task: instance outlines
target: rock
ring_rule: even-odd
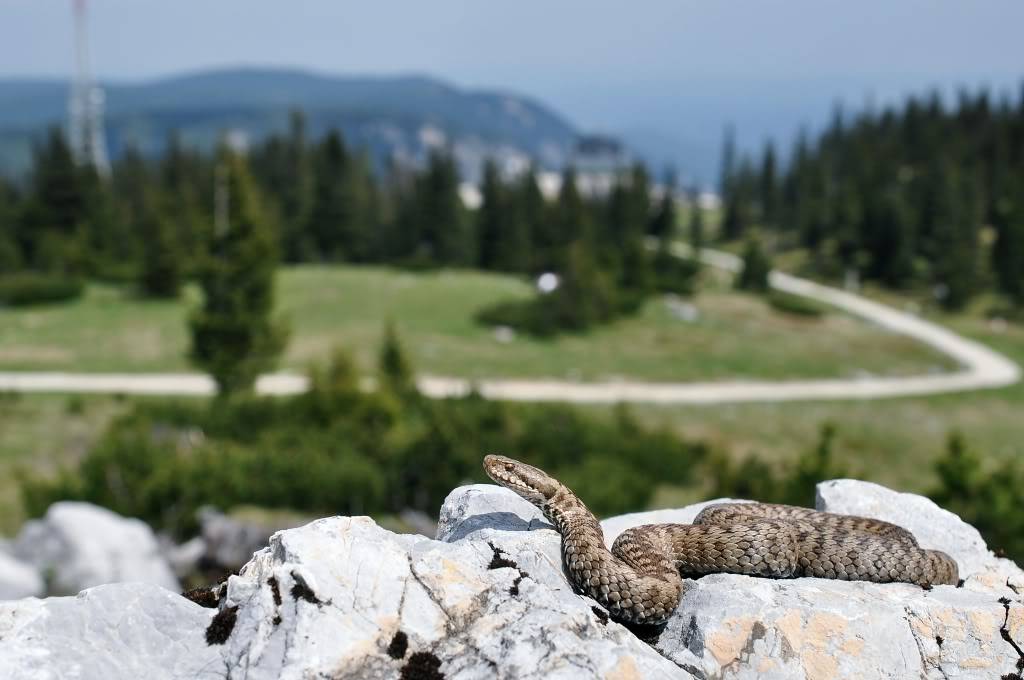
[[[879,584],[811,579],[773,580],[721,574],[687,581],[679,610],[662,630],[632,631],[612,621],[593,601],[572,591],[561,568],[560,537],[535,508],[506,489],[487,485],[463,486],[451,493],[441,508],[437,540],[385,531],[368,518],[333,517],[277,533],[210,602],[218,611],[207,610],[152,586],[128,584],[92,589],[79,597],[0,604],[0,666],[14,678],[59,676],[40,669],[84,668],[76,677],[123,678],[145,676],[240,678],[621,678],[1019,678],[1024,662],[1024,573],[1012,562],[995,558],[968,525],[922,498],[843,479],[819,486],[819,505],[832,511],[851,511],[905,524],[918,533],[921,544],[955,554],[967,577],[963,587],[938,586],[928,590],[905,584]],[[627,527],[654,521],[690,522],[707,503],[682,508],[610,518],[603,523],[608,541]]]
[[[50,594],[70,594],[101,584],[127,581],[149,582],[176,591],[179,586],[167,562],[161,555],[156,537],[150,528],[140,520],[124,518],[106,509],[82,502],[58,502],[51,506],[43,519],[27,521],[13,545],[13,553],[15,557],[31,565],[45,577]]]
[[[557,533],[547,530],[533,532],[480,529],[473,537],[450,543],[384,531],[368,518],[329,518],[274,535],[269,548],[257,554],[240,575],[229,578],[224,608],[237,607],[237,621],[224,646],[225,663],[233,675],[254,679],[321,677],[348,678],[442,677],[447,678],[676,678],[689,676],[593,608],[593,602],[574,594],[561,574]]]
[[[132,583],[101,586],[84,591],[76,597],[54,597],[43,600],[31,599],[0,603],[0,674],[6,680],[46,680],[60,678],[79,678],[83,680],[155,680],[225,678],[224,667],[217,647],[208,646],[203,636],[215,613],[153,584]]]
[[[1011,561],[994,558],[975,529],[927,499],[863,482],[840,480],[818,484],[818,509],[878,518],[910,528],[922,546],[946,551],[956,559],[967,579],[964,587],[938,586],[928,591],[906,584],[879,584],[812,579],[772,580],[721,574],[688,582],[678,610],[655,645],[656,650],[696,675],[706,677],[755,678],[935,677],[984,678],[1018,677],[1024,662],[1024,606],[1021,601],[1024,573]]]
[[[205,541],[201,536],[197,536],[179,545],[174,543],[170,538],[161,537],[161,549],[171,568],[176,577],[181,580],[186,580],[191,576],[197,573],[207,553],[207,546]]]
[[[29,597],[37,597],[43,595],[45,591],[45,585],[38,571],[33,567],[18,560],[0,550],[0,600],[11,600]]]
[[[229,515],[211,507],[204,507],[197,512],[206,551],[202,559],[207,565],[216,565],[224,570],[234,572],[253,558],[253,554],[267,545],[271,536],[277,531],[303,525],[312,518],[303,518],[288,512],[275,512],[254,508],[242,508]]]

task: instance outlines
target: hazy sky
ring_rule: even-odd
[[[931,85],[992,84],[1004,87],[1024,76],[1024,0],[668,0],[519,0],[499,3],[482,0],[289,0],[90,0],[93,68],[104,79],[138,79],[223,65],[289,65],[336,73],[428,73],[462,84],[513,89],[540,97],[585,127],[636,128],[657,136],[704,106],[716,121],[724,114],[742,121],[749,99],[756,99],[755,132],[775,129],[757,122],[767,117],[819,119],[837,96],[862,101],[868,92],[882,99]],[[71,62],[71,0],[0,0],[0,75],[66,75]]]

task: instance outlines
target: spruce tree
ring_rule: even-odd
[[[703,210],[700,204],[698,190],[694,189],[690,195],[690,211],[688,228],[690,245],[693,249],[695,254],[698,254],[700,250],[704,248],[705,242],[705,234]]]
[[[15,217],[18,206],[17,196],[14,190],[4,179],[0,177],[0,274],[12,272],[20,268],[22,261],[20,249],[16,240]]]
[[[508,209],[504,195],[504,190],[497,165],[492,159],[488,159],[484,167],[481,190],[482,202],[476,214],[476,226],[479,254],[477,263],[482,269],[491,270],[499,268],[499,263],[502,259],[503,233],[507,227]]]
[[[274,273],[277,261],[276,237],[262,217],[254,187],[244,159],[231,151],[221,150],[219,161],[218,218],[212,233],[207,255],[199,275],[203,296],[202,306],[191,316],[191,359],[214,378],[222,397],[251,389],[259,374],[272,368],[285,345],[287,337],[286,327],[272,316],[274,303]]]
[[[317,257],[322,260],[345,260],[352,245],[355,218],[352,205],[347,194],[348,175],[350,160],[348,151],[340,135],[335,131],[327,135],[317,149],[314,164],[314,177],[311,204],[305,229]]]
[[[760,175],[759,200],[761,211],[761,221],[763,226],[777,227],[778,211],[778,190],[776,172],[776,160],[774,147],[770,142],[766,145],[763,155]]]
[[[996,227],[997,239],[992,250],[992,266],[997,278],[1000,290],[1012,299],[1015,304],[1020,305],[1024,304],[1024,198],[1019,192],[1012,204],[1000,212]],[[1024,191],[1024,179],[1019,184]]]
[[[41,269],[59,270],[79,267],[83,258],[80,241],[76,243],[75,238],[83,224],[88,199],[82,172],[75,163],[62,132],[53,127],[43,143],[36,147],[27,203],[22,218],[19,222],[18,238],[28,264]]]
[[[526,239],[529,245],[529,251],[525,256],[527,271],[538,273],[554,266],[547,260],[547,254],[555,242],[548,206],[539,186],[535,168],[531,167],[530,171],[523,175],[516,191],[518,211],[526,229]]]
[[[951,161],[947,160],[940,167],[940,180],[942,189],[934,229],[936,252],[933,273],[940,303],[948,310],[960,310],[977,291],[980,206],[975,178],[968,173],[961,173]]]
[[[675,191],[676,193],[676,182],[674,173],[667,173],[665,183],[664,192],[649,225],[648,233],[657,238],[670,238],[674,235],[677,221]]]
[[[451,266],[469,266],[475,259],[476,247],[472,226],[469,220],[459,194],[459,177],[454,159],[448,153],[432,152],[426,171],[417,179],[416,208],[423,240],[435,264]]]
[[[135,224],[143,244],[143,253],[139,284],[140,288],[145,296],[157,298],[175,298],[179,295],[183,274],[183,255],[174,224],[168,214],[159,203],[155,195],[155,191],[150,190],[141,207],[142,211]]]
[[[410,362],[401,343],[393,323],[390,320],[386,323],[378,361],[378,373],[382,387],[396,396],[406,397],[416,393],[416,385],[414,373]]]
[[[737,289],[758,293],[763,293],[769,291],[769,277],[771,270],[771,262],[759,238],[753,235],[747,237],[745,248],[742,257],[742,267],[734,283]]]
[[[575,168],[569,167],[564,172],[555,210],[554,229],[553,260],[564,263],[564,251],[570,243],[580,242],[585,243],[587,248],[592,248],[594,239],[592,220],[588,210],[577,188]]]

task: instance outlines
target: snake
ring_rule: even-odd
[[[929,588],[936,585],[958,585],[958,563],[945,552],[921,548],[912,533],[900,526],[879,520],[780,504],[735,502],[707,505],[690,524],[669,523],[641,525],[623,531],[608,550],[599,521],[572,490],[537,467],[500,455],[486,455],[482,466],[492,481],[512,491],[539,509],[561,535],[561,551],[564,569],[575,591],[595,599],[615,621],[629,625],[665,625],[679,605],[685,580],[717,572],[780,579],[807,577],[887,583],[902,582]]]

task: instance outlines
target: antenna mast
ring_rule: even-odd
[[[86,0],[73,0],[75,32],[75,70],[69,97],[69,143],[75,159],[80,165],[92,165],[100,176],[107,177],[111,173],[107,153],[104,126],[104,94],[101,88],[93,83],[89,61],[87,16],[86,11]]]

